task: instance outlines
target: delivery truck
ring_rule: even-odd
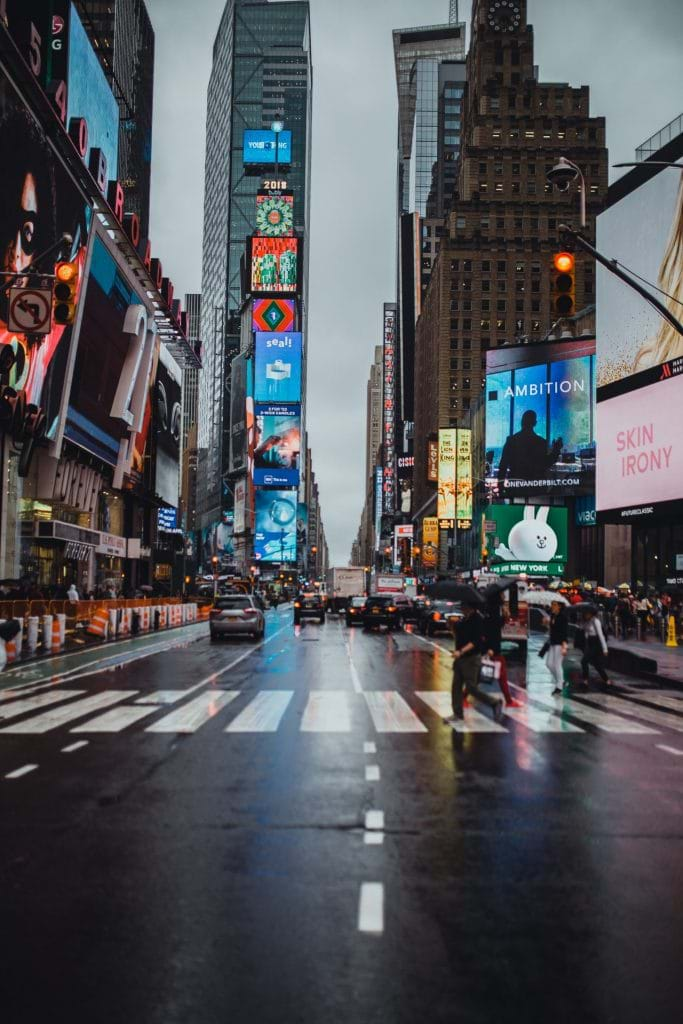
[[[326,586],[329,611],[339,613],[345,610],[348,599],[354,596],[364,595],[366,590],[366,573],[363,567],[345,567],[343,568],[331,568],[327,571]]]

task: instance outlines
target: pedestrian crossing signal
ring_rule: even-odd
[[[567,318],[575,314],[575,260],[573,254],[566,252],[560,252],[553,255],[553,262],[551,286],[551,306],[553,315],[557,319]]]
[[[55,272],[55,283],[53,291],[53,317],[56,324],[65,325],[73,323],[76,315],[76,306],[79,277],[79,265],[75,262],[61,262],[56,265]]]

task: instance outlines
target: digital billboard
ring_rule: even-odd
[[[250,291],[252,295],[276,293],[296,294],[299,287],[299,257],[302,241],[296,237],[282,237],[278,238],[249,236]]]
[[[276,490],[256,489],[255,497],[254,559],[260,562],[295,562],[297,555],[297,513],[298,503],[296,490]]]
[[[597,287],[598,365],[597,423],[600,437],[597,466],[597,521],[632,524],[663,515],[678,519],[683,512],[683,337],[640,296],[598,265]],[[643,182],[640,169],[632,174],[635,185],[598,217],[597,244],[601,250],[662,290],[659,299],[680,322],[683,318],[683,177],[670,168],[662,168]]]
[[[219,560],[216,564],[217,571],[221,572],[233,567],[235,562],[234,523],[234,512],[226,510],[222,512],[220,520],[212,523],[201,531],[202,548],[201,553],[202,568],[204,572],[211,573],[214,569],[213,556]]]
[[[119,118],[119,107],[96,54],[73,4],[71,4],[69,21],[67,115],[66,125],[71,125],[73,118],[83,118],[87,124],[87,152],[84,158],[87,164],[92,148],[100,149],[106,160],[107,179],[116,179],[117,172]]]
[[[297,506],[297,547],[299,551],[305,551],[307,547],[308,529],[308,504],[299,502]]]
[[[442,520],[454,520],[456,515],[456,429],[439,429],[438,474],[437,507],[437,519]]]
[[[243,163],[249,165],[274,165],[276,161],[276,133],[271,130],[257,130],[245,129],[243,136]],[[292,141],[292,132],[287,130],[278,133],[279,138],[277,150],[278,164],[287,165],[291,164]]]
[[[562,576],[565,570],[567,559],[568,513],[566,508],[553,506],[518,505],[491,505],[485,511],[485,541],[488,552],[488,565],[491,572],[504,575],[522,573],[534,576]]]
[[[2,151],[0,163],[0,271],[6,274],[23,273],[34,257],[50,247],[66,232],[74,238],[71,247],[64,255],[77,262],[80,271],[78,294],[82,295],[90,214],[90,210],[79,190],[7,78],[0,71],[0,140]],[[56,436],[73,330],[71,325],[53,325],[49,333],[37,337],[8,329],[8,291],[0,290],[0,353],[8,345],[16,357],[6,380],[10,386],[25,393],[26,401],[42,408],[46,415],[48,438]],[[42,268],[53,273],[53,264],[47,263]],[[17,285],[27,284],[25,278],[18,278]]]
[[[393,559],[394,565],[399,565],[403,564],[410,565],[412,556],[412,544],[414,532],[414,528],[412,524],[399,524],[394,527],[393,554]]]
[[[158,521],[158,529],[162,531],[175,531],[177,528],[178,513],[176,508],[160,507],[158,510],[157,523]]]
[[[457,432],[456,455],[456,518],[459,525],[466,523],[470,526],[473,514],[472,493],[472,451],[471,430],[458,428]]]
[[[258,193],[256,199],[256,235],[264,237],[279,237],[292,236],[294,232],[294,196],[290,194],[273,195],[269,193]]]
[[[299,469],[301,445],[300,405],[280,405],[274,404],[255,404],[256,428],[256,441],[254,459],[253,479],[256,486],[285,487],[298,485],[300,476]]]
[[[389,515],[394,513],[396,505],[396,457],[395,444],[396,352],[396,330],[397,312],[396,305],[386,303],[383,307],[383,442],[384,459],[383,476],[384,500],[384,512]]]
[[[246,531],[247,521],[248,482],[246,477],[242,477],[235,482],[234,489],[234,533],[237,537],[241,535]]]
[[[302,366],[302,335],[298,333],[276,332],[278,333],[257,332],[255,336],[255,347],[254,396],[256,402],[297,403],[301,401]]]
[[[436,569],[438,557],[439,545],[439,523],[437,517],[424,517],[422,525],[422,547],[421,551],[422,559],[422,564],[425,570],[432,570]]]
[[[295,300],[272,298],[258,298],[253,300],[252,311],[252,332],[284,332],[293,330],[295,325]]]
[[[182,416],[181,409],[181,387],[182,377],[180,369],[166,348],[162,345],[159,355],[154,392],[154,414],[153,419],[156,445],[155,460],[155,492],[170,505],[177,506],[179,499],[179,469]]]
[[[247,465],[247,417],[246,404],[247,396],[251,390],[249,386],[250,369],[251,363],[245,353],[241,353],[233,358],[231,365],[230,422],[229,472],[233,473],[246,471]]]
[[[487,352],[486,391],[486,485],[490,497],[515,497],[542,492],[565,494],[590,493],[595,486],[596,432],[595,407],[595,340],[499,347]]]

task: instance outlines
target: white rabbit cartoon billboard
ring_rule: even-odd
[[[559,575],[564,574],[567,558],[567,540],[568,514],[566,508],[551,506],[521,505],[494,505],[487,508],[486,519],[490,524],[495,522],[495,530],[485,535],[489,569],[497,573],[525,573],[538,576]]]

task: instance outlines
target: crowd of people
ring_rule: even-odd
[[[573,588],[568,594],[570,605],[588,601],[597,607],[600,621],[606,634],[618,640],[638,639],[643,641],[665,639],[669,617],[673,615],[677,625],[677,633],[683,632],[683,597],[677,592],[633,591],[626,586],[615,590],[608,590],[604,588],[590,589]]]

